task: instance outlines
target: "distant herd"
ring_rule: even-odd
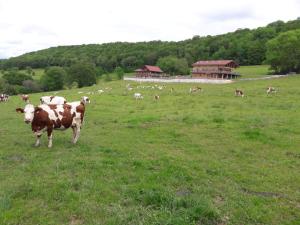
[[[48,147],[51,148],[52,146],[53,130],[65,130],[71,127],[73,131],[72,142],[75,144],[78,140],[84,119],[85,110],[86,104],[90,103],[89,97],[83,96],[80,101],[68,102],[65,97],[57,96],[42,96],[40,99],[40,105],[36,106],[30,104],[29,95],[23,94],[19,96],[23,101],[27,103],[24,108],[17,108],[16,112],[24,114],[24,122],[31,125],[32,130],[36,137],[36,141],[35,146],[39,146],[41,137],[44,132],[47,132],[48,138]],[[189,89],[189,93],[201,92],[204,90],[200,87],[193,87]],[[0,102],[5,102],[9,101],[9,95],[5,94],[0,94]],[[244,90],[237,89],[234,92],[235,96],[245,97]],[[278,90],[271,86],[266,89],[266,94],[276,93]],[[140,93],[134,93],[133,97],[137,100],[143,99],[143,95]],[[160,86],[157,85],[148,87],[161,90],[166,86]],[[134,90],[129,83],[126,87],[128,91]],[[154,97],[155,101],[160,99],[160,95],[155,95]],[[97,93],[102,94],[104,90],[98,90]],[[174,92],[173,86],[169,91]],[[141,86],[140,88],[146,88],[149,86]]]

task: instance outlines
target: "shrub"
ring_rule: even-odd
[[[70,84],[77,81],[79,89],[80,88],[86,86],[90,86],[96,83],[96,69],[94,65],[89,63],[84,63],[80,62],[82,63],[77,63],[72,65],[68,70],[68,74],[67,79],[66,81]]]
[[[6,80],[8,84],[13,85],[22,85],[23,81],[28,80],[33,80],[31,76],[23,73],[19,71],[15,70],[12,70],[8,72],[3,75],[3,79],[5,79]]]
[[[45,91],[50,91],[59,90],[63,88],[64,84],[64,80],[66,76],[66,74],[65,70],[61,67],[50,67],[50,68],[46,70],[45,74],[42,76],[41,81],[42,86]]]

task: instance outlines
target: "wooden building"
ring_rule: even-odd
[[[145,78],[150,77],[166,77],[167,75],[157,66],[144,65],[142,68],[135,70],[135,76],[137,77],[141,77]]]
[[[193,64],[192,75],[193,78],[217,79],[235,79],[240,76],[240,75],[234,72],[233,73],[233,69],[238,67],[238,65],[232,60],[210,60],[208,61],[199,61]]]

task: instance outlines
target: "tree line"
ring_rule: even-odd
[[[33,70],[29,67],[25,70],[19,70],[18,68],[14,68],[4,71],[2,76],[0,79],[0,93],[4,93],[12,95],[19,94],[24,94],[36,92],[47,91],[54,91],[63,89],[67,89],[88,86],[95,84],[97,80],[97,75],[99,75],[97,69],[93,64],[85,62],[76,63],[68,67],[61,67],[57,66],[47,67],[43,75],[38,79],[34,79],[35,74]]]

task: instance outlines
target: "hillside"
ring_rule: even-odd
[[[60,46],[29,53],[16,57],[0,61],[0,65],[3,69],[14,67],[22,69],[28,66],[35,68],[44,68],[50,66],[68,66],[78,61],[86,61],[94,63],[97,67],[101,67],[104,71],[109,72],[113,71],[116,66],[120,66],[128,72],[144,64],[156,64],[159,58],[167,56],[175,56],[179,58],[185,58],[189,64],[201,59],[234,59],[241,65],[258,65],[264,62],[266,55],[266,42],[275,37],[280,33],[300,28],[300,19],[287,22],[277,21],[266,26],[251,30],[249,29],[238,29],[237,31],[221,35],[213,36],[195,36],[191,39],[178,42],[169,42],[157,41],[133,43],[123,43],[121,42],[115,43],[82,45],[76,46]]]

